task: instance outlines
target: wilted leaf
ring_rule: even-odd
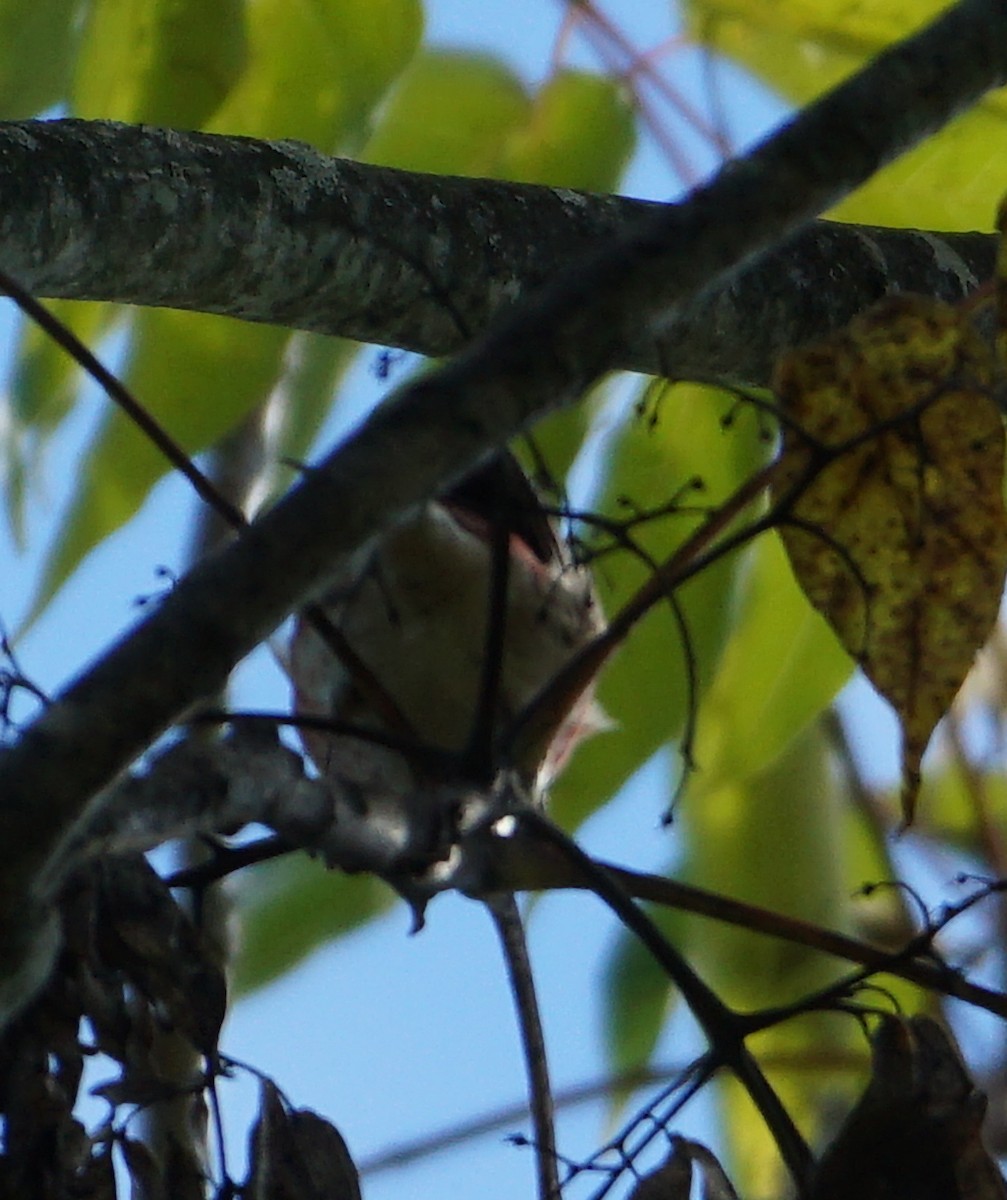
[[[91,1094],[105,1100],[112,1106],[127,1105],[151,1106],[159,1102],[175,1099],[179,1096],[181,1090],[178,1082],[154,1075],[145,1075],[132,1068],[129,1073],[107,1083],[97,1085],[91,1089]]]
[[[818,1165],[812,1187],[812,1200],[947,1200],[1003,1200],[1007,1193],[1003,1178],[981,1141],[980,1130],[987,1102],[974,1087],[951,1036],[926,1015],[906,1018],[885,1016],[872,1040],[872,1072],[869,1085]]]
[[[996,620],[1007,566],[1007,526],[1001,493],[1005,439],[1000,414],[991,396],[994,367],[985,346],[956,309],[927,298],[907,295],[887,298],[827,340],[786,355],[778,365],[774,384],[787,416],[774,498],[781,502],[796,492],[780,530],[800,585],[878,690],[895,707],[903,732],[903,813],[911,821],[919,784],[920,761],[935,725],[945,713]]]

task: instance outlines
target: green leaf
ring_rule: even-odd
[[[682,874],[705,888],[842,930],[850,929],[849,892],[842,814],[829,774],[825,739],[816,726],[788,740],[786,748],[756,771],[739,774],[699,794],[690,787],[682,800],[680,818],[688,844],[688,858]],[[826,985],[841,967],[818,951],[754,936],[746,930],[692,916],[687,918],[690,954],[698,967],[730,1006],[750,1009],[794,999],[804,991]]]
[[[624,781],[662,745],[682,736],[690,710],[709,683],[730,629],[738,555],[712,565],[676,592],[691,644],[691,653],[686,650],[670,603],[659,604],[636,628],[602,673],[598,696],[616,729],[585,742],[555,787],[552,802],[562,823],[574,825],[615,793]],[[667,558],[700,523],[709,507],[722,502],[765,458],[767,451],[756,420],[747,415],[726,432],[722,420],[733,399],[697,385],[669,385],[659,382],[650,386],[646,408],[655,415],[652,421],[639,414],[624,424],[609,456],[600,511],[618,519],[668,502],[678,492],[683,510],[646,523],[633,533],[641,548],[657,563]],[[599,559],[595,568],[606,613],[614,613],[650,574],[650,566],[627,552]],[[695,672],[696,697],[689,694],[690,658]],[[697,479],[704,481],[702,492],[688,486]]]
[[[700,798],[731,782],[740,783],[771,765],[797,735],[829,705],[855,667],[822,617],[813,610],[797,585],[776,532],[763,535],[754,549],[730,640],[721,659],[717,676],[700,705],[695,757],[697,768],[688,788],[697,805],[706,802]]]
[[[245,53],[245,0],[92,0],[81,41],[73,97],[74,110],[83,117],[140,122],[190,129],[199,129],[220,105],[244,71]]]
[[[814,727],[789,740],[784,750],[755,773],[734,777],[700,796],[689,790],[680,809],[688,844],[688,860],[682,874],[708,889],[847,932],[851,927],[845,815],[830,779],[824,735]],[[690,962],[730,1008],[746,1011],[789,1003],[834,981],[848,968],[812,949],[753,934],[740,928],[688,915],[686,952]],[[776,1063],[770,1077],[799,1127],[811,1137],[850,1092],[851,1080],[809,1069],[825,1057],[841,1059],[867,1053],[855,1022],[848,1017],[816,1014],[797,1021],[789,1020],[761,1034],[751,1045],[760,1057]],[[721,1090],[735,1177],[742,1195],[779,1194],[779,1159],[766,1130],[734,1084]]]
[[[326,151],[355,144],[361,138],[372,110],[415,53],[422,30],[422,9],[418,0],[258,0],[248,11],[249,63],[240,82],[210,125],[215,131],[267,138],[297,138]]]
[[[609,393],[611,380],[605,379],[589,391],[577,405],[556,411],[537,421],[527,437],[518,439],[513,448],[525,470],[544,487],[547,496],[558,488],[561,493],[570,470],[584,446],[584,441],[598,412],[604,409]]]
[[[69,75],[78,37],[76,15],[81,0],[0,0],[0,119],[13,120],[29,118],[59,103],[66,96]]]
[[[22,544],[24,537],[25,505],[41,482],[44,450],[52,434],[72,408],[81,376],[80,369],[72,358],[32,321],[21,319],[9,395],[9,421],[5,431],[2,457],[5,495],[8,516],[14,536]],[[53,301],[46,307],[87,345],[94,346],[116,311],[111,306],[89,302]]]
[[[911,33],[948,6],[944,0],[819,0],[683,0],[683,14],[693,34],[750,66],[756,73],[775,83],[779,80],[790,81],[784,90],[792,99],[802,102],[832,86],[888,44]]]
[[[766,1076],[795,1123],[816,1150],[820,1151],[827,1137],[835,1131],[836,1114],[849,1110],[866,1081],[870,1065],[868,1043],[855,1017],[843,1012],[815,1012],[793,1019],[750,1040],[750,1047],[763,1064]],[[741,1197],[766,1200],[790,1194],[790,1180],[769,1131],[737,1080],[723,1075],[716,1080],[716,1097],[723,1120],[717,1124],[723,1131],[727,1172]]]
[[[854,922],[854,934],[862,940],[894,950],[904,947],[918,932],[918,914],[914,902],[901,887],[876,887],[864,895],[863,886],[889,882],[898,878],[899,871],[890,854],[891,847],[875,821],[867,819],[862,811],[850,805],[843,815],[844,831],[841,841],[845,849],[849,894],[853,899],[848,908]],[[896,1010],[910,1012],[927,1009],[932,1006],[935,997],[916,985],[892,975],[878,975],[875,981],[891,996]],[[898,811],[897,796],[892,794],[890,809],[894,823]]]
[[[292,855],[255,870],[254,887],[247,890],[241,910],[241,945],[235,965],[233,988],[238,995],[246,994],[281,976],[326,941],[354,929],[389,908],[395,896],[384,883],[370,874],[349,875],[324,869],[320,864],[301,855]]]
[[[635,146],[635,114],[624,87],[610,78],[573,70],[562,70],[548,80],[535,96],[523,126],[513,131],[505,143],[498,173],[508,179],[601,192],[614,191]]]
[[[293,337],[287,354],[288,367],[283,380],[282,405],[278,406],[279,425],[270,441],[276,448],[275,457],[299,463],[305,459],[323,423],[333,409],[335,389],[360,350],[360,344],[343,339],[297,332]]]
[[[885,46],[913,31],[948,6],[943,0],[782,0],[686,0],[688,23],[698,38],[752,70],[762,80],[794,104],[806,104],[856,70]],[[883,170],[830,214],[845,220],[885,225],[954,230],[989,228],[1004,184],[999,148],[1007,110],[1007,98],[995,91],[953,124]]]
[[[614,1073],[620,1074],[645,1066],[650,1063],[669,1012],[678,996],[670,990],[667,975],[639,939],[622,929],[606,965],[604,991],[604,1035],[607,1058]],[[675,945],[681,943],[682,915],[664,909],[648,912]],[[613,1100],[620,1103],[626,1096],[615,1096]]]
[[[44,331],[31,320],[23,318],[10,395],[15,420],[44,434],[54,429],[71,409],[75,392],[81,378],[81,369],[73,358]],[[46,303],[48,311],[88,346],[93,346],[107,330],[108,322],[116,310],[112,306],[96,302],[59,300]]]
[[[583,446],[584,439],[590,427],[592,403],[586,396],[579,404],[550,414],[536,423],[530,434],[530,445],[534,445],[534,452],[528,452],[523,440],[516,443],[515,450],[524,468],[534,478],[541,465],[545,468],[547,485],[562,484]],[[608,389],[604,383],[596,389],[594,395],[600,398]]]
[[[532,108],[524,87],[508,66],[486,55],[443,51],[424,51],[415,59],[388,98],[377,125],[361,156],[367,162],[432,173],[477,176],[496,176],[507,137],[526,120]]]
[[[243,76],[211,121],[214,128],[260,136],[299,136],[327,148],[358,135],[367,114],[413,53],[420,32],[421,14],[417,0],[262,0],[249,10],[249,58]],[[144,312],[136,319],[127,383],[134,395],[189,453],[208,447],[264,399],[279,376],[290,332],[164,309]],[[223,55],[241,8],[141,3],[137,0],[102,0],[89,32],[88,54],[81,57],[82,80],[97,70],[107,91],[89,96],[88,105],[133,106],[131,114],[149,118],[162,86],[173,91],[171,70],[178,66],[188,39],[213,14]],[[132,516],[168,464],[120,413],[112,412],[93,444],[57,541],[51,551],[27,622],[32,622],[89,550]],[[313,351],[316,360],[334,379],[338,354]],[[113,36],[116,13],[122,19],[122,45]],[[316,427],[322,417],[316,406],[311,421]]]
[[[161,309],[140,311],[134,325],[132,361],[126,374],[126,384],[137,399],[190,455],[211,445],[267,397],[276,380],[289,331],[222,318]],[[110,410],[87,454],[75,494],[44,567],[41,581],[25,624],[32,624],[59,588],[92,548],[134,515],[154,484],[169,466],[151,442],[117,407]]]
[[[854,922],[849,879],[865,868],[864,855],[869,849],[877,878],[877,847],[852,836],[858,831],[830,782],[825,739],[816,727],[798,736],[766,770],[698,798],[688,793],[679,812],[688,852],[677,874],[708,889],[849,933]],[[698,973],[732,1009],[746,1011],[788,1003],[833,982],[849,967],[814,950],[689,913],[660,911],[660,926]],[[857,1075],[866,1065],[866,1047],[852,1020],[818,1015],[786,1022],[752,1039],[751,1047],[772,1066],[770,1077],[801,1128],[812,1135],[822,1130],[834,1107],[851,1098]],[[609,966],[606,996],[606,1041],[613,1068],[623,1069],[648,1063],[661,1033],[662,1019],[678,995],[652,960],[627,934],[621,939]],[[742,1194],[779,1194],[778,1159],[768,1134],[734,1083],[721,1087],[719,1099],[726,1116],[729,1142]],[[823,1085],[821,1072],[814,1069],[826,1055],[844,1066]]]
[[[424,51],[402,77],[382,113],[381,120],[363,153],[366,161],[434,173],[505,178],[606,191],[615,185],[634,146],[633,113],[621,88],[606,78],[581,72],[561,71],[530,98],[517,76],[502,62],[486,55],[443,51]]]
[[[963,770],[960,762],[937,762],[925,775],[920,792],[918,817],[914,825],[914,832],[934,838],[980,858],[988,854],[983,826],[987,823],[994,828],[1003,828],[1007,822],[1007,777],[995,763],[984,770],[978,762],[969,770]],[[891,811],[895,812],[895,797]]]

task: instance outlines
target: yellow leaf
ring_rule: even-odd
[[[956,309],[921,296],[887,297],[826,341],[782,357],[774,381],[786,416],[780,466],[773,490],[777,503],[791,497],[780,530],[795,573],[810,601],[825,617],[876,688],[896,708],[903,734],[903,815],[912,821],[922,756],[934,728],[950,704],[996,620],[1007,566],[1007,530],[1001,490],[1004,464],[1004,429],[992,395],[995,364],[983,343]]]

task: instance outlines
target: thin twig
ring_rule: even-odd
[[[538,812],[528,809],[516,815],[519,827],[554,848],[584,880],[586,886],[605,903],[650,952],[675,984],[710,1044],[711,1052],[718,1063],[728,1068],[743,1086],[766,1123],[800,1195],[806,1195],[812,1162],[808,1148],[792,1119],[745,1044],[746,1029],[745,1020],[728,1008],[702,980],[613,876],[584,853],[576,843]]]
[[[520,1027],[521,1041],[528,1081],[539,1192],[540,1200],[557,1200],[560,1194],[554,1106],[545,1038],[523,922],[513,893],[505,893],[488,898],[487,906],[499,937]]]

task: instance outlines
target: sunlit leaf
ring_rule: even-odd
[[[202,0],[92,0],[81,40],[73,98],[73,110],[82,117],[113,119],[191,129],[200,128],[220,105],[242,73],[245,63],[245,0],[216,0],[211,5]]]
[[[595,191],[613,191],[633,150],[635,139],[635,115],[624,88],[614,80],[590,73],[566,70],[551,77],[533,98],[532,107],[522,127],[515,129],[504,145],[499,170],[504,178]]]
[[[212,444],[260,402],[264,401],[275,381],[289,330],[249,325],[230,319],[161,309],[141,311],[134,324],[134,358],[126,373],[126,383],[147,409],[190,455]],[[89,450],[65,519],[48,558],[26,624],[33,621],[90,549],[132,517],[169,465],[159,451],[119,409],[111,407]]]
[[[361,156],[368,162],[442,174],[491,176],[497,174],[502,149],[509,134],[521,125],[531,110],[531,103],[518,77],[500,61],[483,54],[425,50],[411,63],[384,105],[377,125]]]
[[[81,369],[73,358],[45,332],[26,318],[23,322],[18,354],[11,384],[11,400],[15,419],[43,435],[58,425],[70,409],[74,392],[81,379]],[[114,311],[111,306],[85,301],[51,301],[45,304],[50,313],[67,327],[87,346],[93,348],[105,331]]]
[[[903,813],[912,820],[923,750],[996,622],[1007,566],[1007,524],[1001,492],[1004,466],[1004,436],[1000,413],[991,395],[992,365],[987,349],[956,309],[922,297],[903,296],[883,301],[829,340],[782,358],[774,384],[788,415],[774,495],[782,498],[806,481],[780,531],[799,582],[875,686],[897,711],[903,734]]]
[[[731,623],[737,556],[713,564],[674,594],[689,640],[683,643],[680,623],[670,603],[662,603],[640,623],[602,674],[599,697],[616,728],[583,744],[554,789],[553,803],[564,822],[574,823],[614,794],[620,785],[662,745],[683,735],[690,713],[710,681]],[[728,497],[768,453],[757,418],[746,413],[727,431],[722,419],[733,402],[721,393],[694,385],[653,385],[647,407],[654,419],[638,414],[625,423],[606,458],[606,477],[599,509],[618,521],[677,500],[677,510],[633,527],[632,536],[644,553],[657,562],[664,560],[704,518],[707,511]],[[606,612],[613,613],[652,572],[649,564],[626,550],[597,560],[596,571]],[[690,677],[695,679],[695,695],[690,694]]]
[[[933,837],[969,853],[981,856],[984,852],[982,824],[985,818],[997,828],[1007,827],[1007,777],[994,763],[989,770],[963,770],[959,763],[942,763],[927,771],[920,789],[919,832]]]
[[[199,0],[96,0],[87,7],[82,30],[66,4],[20,5],[17,13],[0,11],[0,32],[11,36],[0,39],[0,53],[24,54],[27,64],[35,63],[41,78],[58,64],[72,41],[77,51],[71,108],[79,115],[191,128],[199,127],[218,107],[240,75],[245,63],[244,0],[226,0],[208,5]],[[24,495],[23,479],[36,471],[48,436],[73,404],[68,385],[79,378],[71,359],[39,331],[26,324],[18,352],[11,391],[17,428],[7,442],[6,478],[9,510],[14,530],[21,528],[20,508]],[[52,309],[90,346],[112,317],[112,310],[98,305],[74,305],[64,301]],[[39,19],[49,22],[43,29],[35,28]]]
[[[531,477],[551,489],[553,485],[561,485],[584,444],[584,439],[590,426],[592,411],[595,406],[590,397],[585,397],[581,404],[554,412],[535,424],[531,436],[531,443],[527,445],[523,442],[516,443],[515,450],[522,465]],[[608,390],[606,382],[594,389],[594,399],[600,406]],[[544,468],[545,478],[539,480],[539,472]]]
[[[891,847],[878,820],[867,820],[864,813],[851,806],[842,816],[843,830],[842,839],[847,851],[846,858],[849,893],[854,898],[850,911],[856,934],[861,939],[893,951],[901,949],[916,933],[915,912],[910,912],[905,893],[901,889],[882,886],[899,877],[890,853]],[[918,1007],[924,998],[919,987],[893,977],[885,980],[884,986],[906,1007]]]
[[[412,55],[419,35],[421,16],[416,0],[379,0],[380,12],[355,0],[335,0],[322,4],[263,0],[248,11],[248,66],[211,121],[211,128],[263,137],[300,137],[326,149],[358,138],[367,114]],[[265,399],[280,376],[289,331],[160,309],[143,312],[136,321],[126,382],[140,402],[151,411],[186,450],[193,453],[210,445]],[[46,563],[28,620],[33,620],[90,549],[130,517],[169,465],[119,412],[110,414],[91,449],[57,540]],[[143,8],[129,9],[132,33],[147,53],[151,37],[158,53],[168,53],[156,36],[181,38],[189,26],[151,27]],[[107,86],[125,87],[121,63]],[[128,0],[106,0],[112,7]],[[389,24],[378,23],[382,11]]]
[[[741,781],[770,765],[786,747],[834,698],[854,668],[822,617],[814,611],[799,588],[777,537],[769,535],[760,538],[750,555],[728,642],[715,678],[699,709],[695,755],[696,770],[690,781],[689,795],[700,797],[730,781]]]
[[[842,931],[851,928],[844,824],[834,784],[830,781],[824,737],[814,726],[793,739],[785,751],[760,770],[696,795],[688,791],[682,801],[681,820],[688,843],[688,856],[682,875],[704,887]],[[814,950],[751,934],[739,928],[691,916],[687,920],[695,962],[732,1007],[754,1008],[792,998],[835,977],[837,965]]]
[[[912,32],[948,6],[941,0],[806,0],[688,0],[684,6],[690,28],[696,37],[751,69],[760,79],[795,104],[805,104],[852,73],[886,45]],[[968,230],[983,227],[1003,188],[1003,173],[998,149],[1007,116],[1007,100],[995,91],[952,125],[877,173],[831,214],[850,221],[931,229]]]
[[[363,134],[372,109],[414,54],[422,28],[422,11],[417,0],[327,0],[323,4],[305,0],[257,0],[248,13],[249,64],[240,82],[211,123],[213,130],[266,138],[298,138],[326,151],[354,145]]]
[[[786,46],[798,48],[798,67],[806,72],[807,85],[811,87],[813,67],[828,53],[846,57],[848,71],[889,43],[922,26],[948,5],[942,0],[820,0],[685,0],[683,7],[694,30],[723,42],[742,53],[746,48],[754,60],[783,72],[794,64],[758,58],[764,44],[760,39],[775,36],[787,39]],[[830,87],[833,80],[826,78],[820,88]]]
[[[324,421],[332,409],[335,389],[360,349],[358,344],[343,339],[314,335],[296,334],[288,350],[288,363],[276,409],[277,425],[271,437],[271,444],[276,447],[276,458],[300,463],[304,461]]]

